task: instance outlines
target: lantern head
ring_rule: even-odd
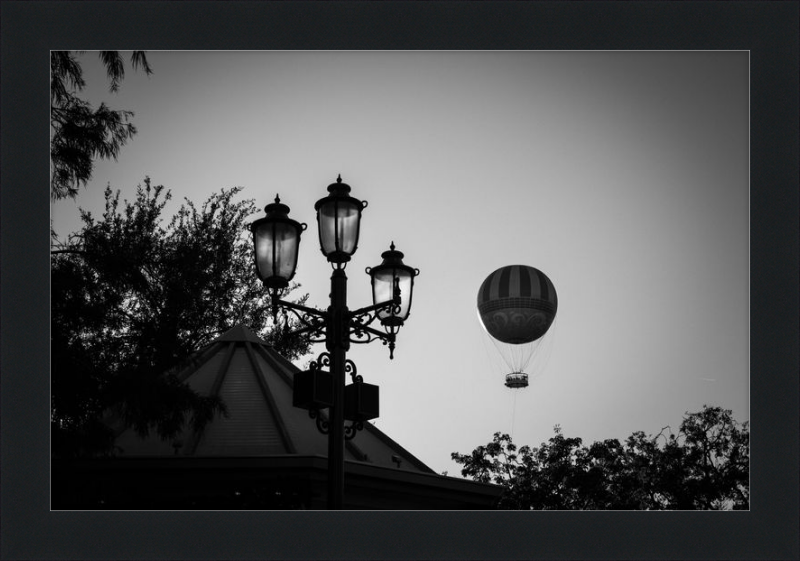
[[[351,187],[343,182],[340,175],[336,182],[327,187],[330,194],[316,203],[317,217],[321,251],[327,257],[328,261],[342,268],[350,259],[357,249],[361,215],[362,210],[367,207],[367,202],[359,200],[349,195]]]
[[[419,274],[419,270],[406,265],[402,261],[404,254],[396,250],[393,241],[389,250],[382,253],[383,262],[378,266],[365,269],[372,279],[373,299],[373,304],[392,301],[399,292],[399,302],[389,308],[378,311],[378,317],[388,333],[396,333],[409,315],[410,311],[413,293],[414,277]]]
[[[252,223],[250,229],[253,235],[256,269],[258,277],[267,287],[275,290],[287,287],[296,270],[301,233],[307,226],[288,217],[289,207],[281,203],[277,195],[275,201],[265,207],[266,216]]]

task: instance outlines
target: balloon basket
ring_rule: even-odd
[[[528,386],[528,375],[523,372],[514,372],[506,375],[505,385],[510,388],[523,388]]]

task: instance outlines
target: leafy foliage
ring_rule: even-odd
[[[470,454],[453,453],[452,458],[463,466],[462,475],[480,482],[499,484],[505,488],[498,507],[505,509],[607,509],[646,510],[749,509],[749,431],[747,422],[739,424],[732,417],[732,411],[705,405],[702,411],[685,415],[677,435],[663,433],[668,427],[656,436],[647,436],[642,432],[635,432],[622,444],[616,438],[583,446],[581,438],[566,438],[559,427],[555,426],[555,435],[537,448],[525,446],[518,449],[507,434],[495,433],[492,443],[478,447]]]
[[[111,409],[143,436],[153,429],[163,438],[173,437],[186,421],[198,428],[226,409],[217,398],[199,396],[176,377],[183,360],[238,323],[247,325],[289,359],[295,359],[308,352],[308,339],[286,335],[296,324],[274,325],[266,292],[253,272],[252,244],[246,234],[246,218],[256,210],[251,200],[235,201],[240,188],[222,190],[208,198],[199,208],[187,200],[165,227],[160,218],[171,195],[161,186],[153,186],[147,177],[132,202],[119,202],[120,192],[105,191],[105,212],[100,220],[81,210],[83,230],[53,250],[51,263],[52,359],[52,419],[54,452],[61,455],[80,455],[110,452],[114,437],[101,420]]]
[[[76,95],[85,87],[82,69],[73,51],[52,51],[51,56],[51,195],[52,199],[75,198],[81,185],[85,185],[91,179],[95,158],[116,159],[122,146],[136,134],[136,128],[129,121],[134,115],[132,111],[112,110],[102,102],[97,110]],[[124,63],[119,51],[100,51],[99,56],[107,71],[111,92],[117,92],[124,77]],[[142,68],[148,74],[153,73],[143,51],[133,51],[131,62],[133,69]]]

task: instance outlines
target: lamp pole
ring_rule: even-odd
[[[347,330],[347,278],[343,269],[336,268],[331,275],[331,306],[329,314],[333,320],[332,328],[328,328],[328,334],[333,333],[326,344],[331,356],[331,373],[333,377],[333,402],[330,408],[330,425],[328,437],[328,464],[329,468],[328,487],[328,506],[330,510],[340,510],[343,505],[344,483],[344,408],[345,368],[346,354],[349,347],[349,338],[343,335]]]
[[[323,311],[281,300],[280,295],[295,274],[301,233],[307,226],[288,218],[289,208],[276,196],[275,202],[265,208],[266,216],[251,224],[255,250],[256,273],[271,293],[273,317],[277,316],[278,307],[295,314],[303,326],[291,334],[297,335],[306,334],[311,342],[324,342],[327,350],[311,363],[310,370],[296,374],[294,381],[294,405],[309,410],[309,417],[316,419],[317,428],[328,436],[328,509],[343,509],[345,440],[354,438],[366,420],[378,417],[378,387],[364,382],[347,354],[351,342],[360,343],[382,340],[389,348],[392,360],[397,332],[409,315],[414,281],[420,271],[403,264],[403,253],[395,250],[394,242],[382,256],[383,262],[375,267],[365,269],[372,279],[373,305],[350,312],[347,306],[347,278],[344,269],[357,248],[361,214],[367,203],[351,197],[349,185],[342,183],[340,175],[336,182],[328,187],[329,195],[315,203],[321,250],[333,267],[329,309]],[[378,319],[385,331],[380,331],[369,326]],[[353,383],[346,386],[346,377],[350,373]],[[327,420],[320,413],[328,409]],[[345,427],[346,419],[352,423]]]

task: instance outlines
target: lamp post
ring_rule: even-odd
[[[383,262],[379,265],[365,270],[371,277],[373,305],[353,311],[347,307],[347,277],[344,270],[358,246],[361,214],[367,203],[350,196],[350,187],[339,178],[327,188],[330,194],[316,202],[320,249],[332,267],[330,305],[325,312],[282,300],[278,298],[295,274],[301,234],[307,226],[288,217],[289,207],[281,203],[279,197],[265,208],[266,216],[252,223],[250,227],[254,241],[256,270],[259,278],[270,291],[274,318],[279,307],[295,314],[303,325],[294,334],[307,334],[312,342],[325,342],[327,350],[311,363],[310,370],[295,374],[294,405],[308,410],[320,431],[328,435],[328,509],[342,509],[344,488],[344,440],[353,438],[367,420],[378,417],[378,387],[364,383],[353,362],[345,357],[351,343],[367,343],[378,339],[388,346],[392,360],[396,336],[410,313],[414,280],[420,271],[403,264],[403,253],[395,249],[394,243],[382,254]],[[381,331],[370,326],[376,319],[385,329]],[[346,387],[346,376],[349,372],[353,383]],[[327,421],[320,413],[328,408]],[[345,420],[352,422],[345,427]]]

